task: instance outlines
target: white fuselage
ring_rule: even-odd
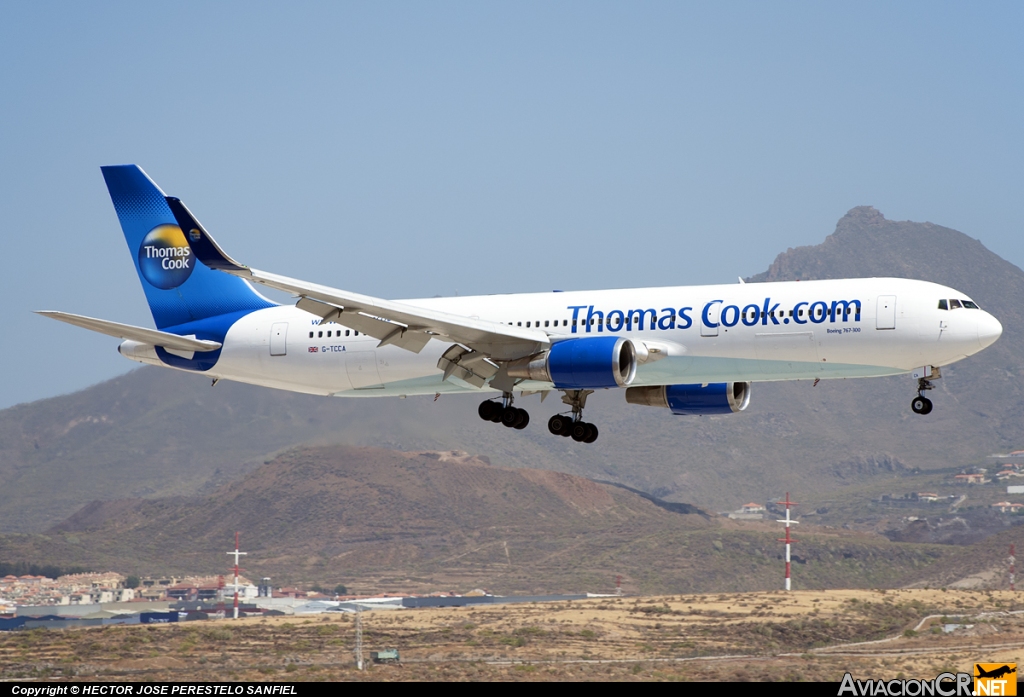
[[[405,300],[406,304],[476,318],[543,330],[554,340],[618,335],[653,347],[658,358],[639,365],[633,386],[882,376],[909,372],[921,366],[943,366],[960,360],[992,344],[1002,332],[998,320],[979,308],[940,309],[940,300],[970,301],[966,294],[934,283],[892,278],[863,279],[542,293]],[[219,359],[207,376],[312,394],[346,396],[386,396],[481,391],[451,376],[445,381],[437,360],[453,342],[434,339],[418,354],[392,345],[377,348],[379,340],[334,323],[319,324],[319,318],[291,305],[254,311],[235,322],[227,332]],[[152,347],[126,341],[121,352],[140,362],[163,364]],[[523,382],[516,389],[529,390],[553,389],[552,383]]]

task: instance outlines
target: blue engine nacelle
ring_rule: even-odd
[[[631,340],[618,337],[593,337],[563,340],[552,344],[549,350],[533,356],[512,361],[508,365],[508,373],[510,377],[553,383],[557,389],[585,389],[627,387],[634,379],[637,367],[637,351]]]
[[[676,385],[632,387],[626,390],[627,403],[670,408],[675,415],[706,415],[735,413],[746,409],[750,400],[750,382],[736,382],[734,383],[688,384]]]

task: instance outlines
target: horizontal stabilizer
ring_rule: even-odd
[[[222,344],[218,342],[185,337],[166,332],[57,311],[35,311],[38,314],[113,337],[130,340],[174,350],[197,352],[207,352],[221,348]]]

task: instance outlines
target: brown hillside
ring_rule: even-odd
[[[298,449],[284,454],[239,480],[200,498],[116,501],[89,505],[44,536],[23,535],[0,537],[0,553],[5,559],[95,566],[135,573],[222,573],[226,568],[225,552],[240,530],[248,575],[334,586],[338,582],[369,592],[491,589],[497,592],[609,592],[620,573],[626,590],[646,593],[770,589],[778,586],[782,565],[777,525],[770,522],[737,522],[705,515],[673,513],[631,491],[558,472],[491,467],[482,459],[451,453],[405,453],[365,447],[333,446]],[[892,543],[880,536],[814,528],[802,532],[796,560],[800,587],[887,587],[953,553],[946,547]]]

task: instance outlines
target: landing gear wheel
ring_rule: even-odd
[[[571,420],[564,416],[556,414],[549,419],[548,426],[549,432],[555,435],[562,435],[565,430],[571,425]]]
[[[587,432],[586,436],[582,442],[589,444],[594,442],[597,440],[599,433],[598,429],[595,425],[591,424],[587,424]]]
[[[931,412],[933,408],[932,402],[927,397],[919,396],[912,401],[912,409],[914,413],[925,415]]]
[[[499,404],[491,400],[483,401],[478,408],[478,413],[481,419],[488,421],[492,420],[495,410],[501,406]]]
[[[501,415],[500,422],[505,426],[509,428],[514,428],[520,419],[520,410],[514,407],[506,407]]]
[[[528,412],[524,409],[518,409],[520,416],[515,425],[514,428],[518,430],[521,430],[526,428],[530,421],[530,417]]]
[[[500,404],[495,402],[496,406],[493,410],[489,420],[494,423],[501,423],[503,415],[507,409]]]
[[[577,442],[584,442],[589,432],[587,427],[591,425],[581,421],[573,423],[570,434],[573,440]]]

